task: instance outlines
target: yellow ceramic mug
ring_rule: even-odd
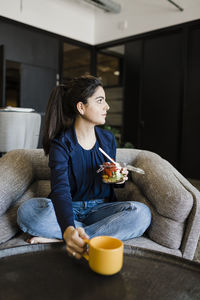
[[[85,240],[86,242],[89,246],[89,252],[88,254],[84,253],[83,256],[85,258],[89,261],[89,265],[92,270],[100,274],[105,275],[112,275],[120,271],[122,267],[123,263],[123,245],[122,241],[116,238],[108,236],[98,236],[89,240]]]

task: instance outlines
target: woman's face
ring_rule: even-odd
[[[105,98],[105,94],[104,90],[100,85],[96,90],[94,94],[90,97],[88,98],[87,103],[88,104],[83,104],[82,102],[82,109],[80,112],[81,116],[86,120],[91,123],[95,125],[101,125],[105,124],[106,114],[107,116],[107,111],[109,110],[109,106],[106,101]]]

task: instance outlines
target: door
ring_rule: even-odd
[[[36,66],[25,64],[21,64],[21,87],[20,106],[27,108],[33,108],[40,113],[42,118],[40,138],[39,139],[39,147],[43,146],[42,145],[42,131],[45,112],[48,101],[51,91],[56,85],[56,70],[51,68]]]

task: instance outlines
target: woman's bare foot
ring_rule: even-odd
[[[62,242],[64,241],[59,239],[54,239],[42,237],[34,236],[36,237],[29,238],[27,241],[28,243],[33,244],[47,243],[51,243]]]

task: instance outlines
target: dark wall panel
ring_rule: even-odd
[[[200,26],[196,28],[194,27],[190,29],[189,33],[188,54],[189,52],[188,65],[188,81],[186,97],[184,108],[183,127],[182,150],[181,161],[181,165],[182,171],[186,176],[198,179],[200,179]]]
[[[140,147],[140,143],[138,134],[139,126],[140,103],[139,102],[140,98],[141,76],[142,52],[142,41],[134,41],[125,44],[125,54],[124,61],[125,65],[124,72],[125,75],[124,82],[125,91],[124,96],[124,127],[123,132],[125,141],[129,141],[136,147]]]
[[[5,87],[4,89],[5,81],[5,69],[4,52],[4,46],[2,45],[0,45],[0,107],[4,106],[5,98]]]
[[[35,66],[22,64],[21,69],[21,107],[31,107],[40,112],[45,113],[46,107],[51,91],[56,84],[56,74],[55,70],[47,68],[37,67]]]
[[[57,69],[58,65],[59,43],[57,39],[44,33],[25,28],[21,26],[17,26],[6,22],[0,21],[0,44],[5,45],[5,59],[20,62],[36,65]]]
[[[143,89],[142,87],[141,105],[142,109],[141,117],[144,127],[141,131],[141,142],[142,148],[158,153],[175,165],[177,165],[180,136],[181,98],[182,78],[181,73],[182,69],[181,65],[182,61],[182,50],[181,33],[177,32],[154,37],[145,40],[144,47]]]

